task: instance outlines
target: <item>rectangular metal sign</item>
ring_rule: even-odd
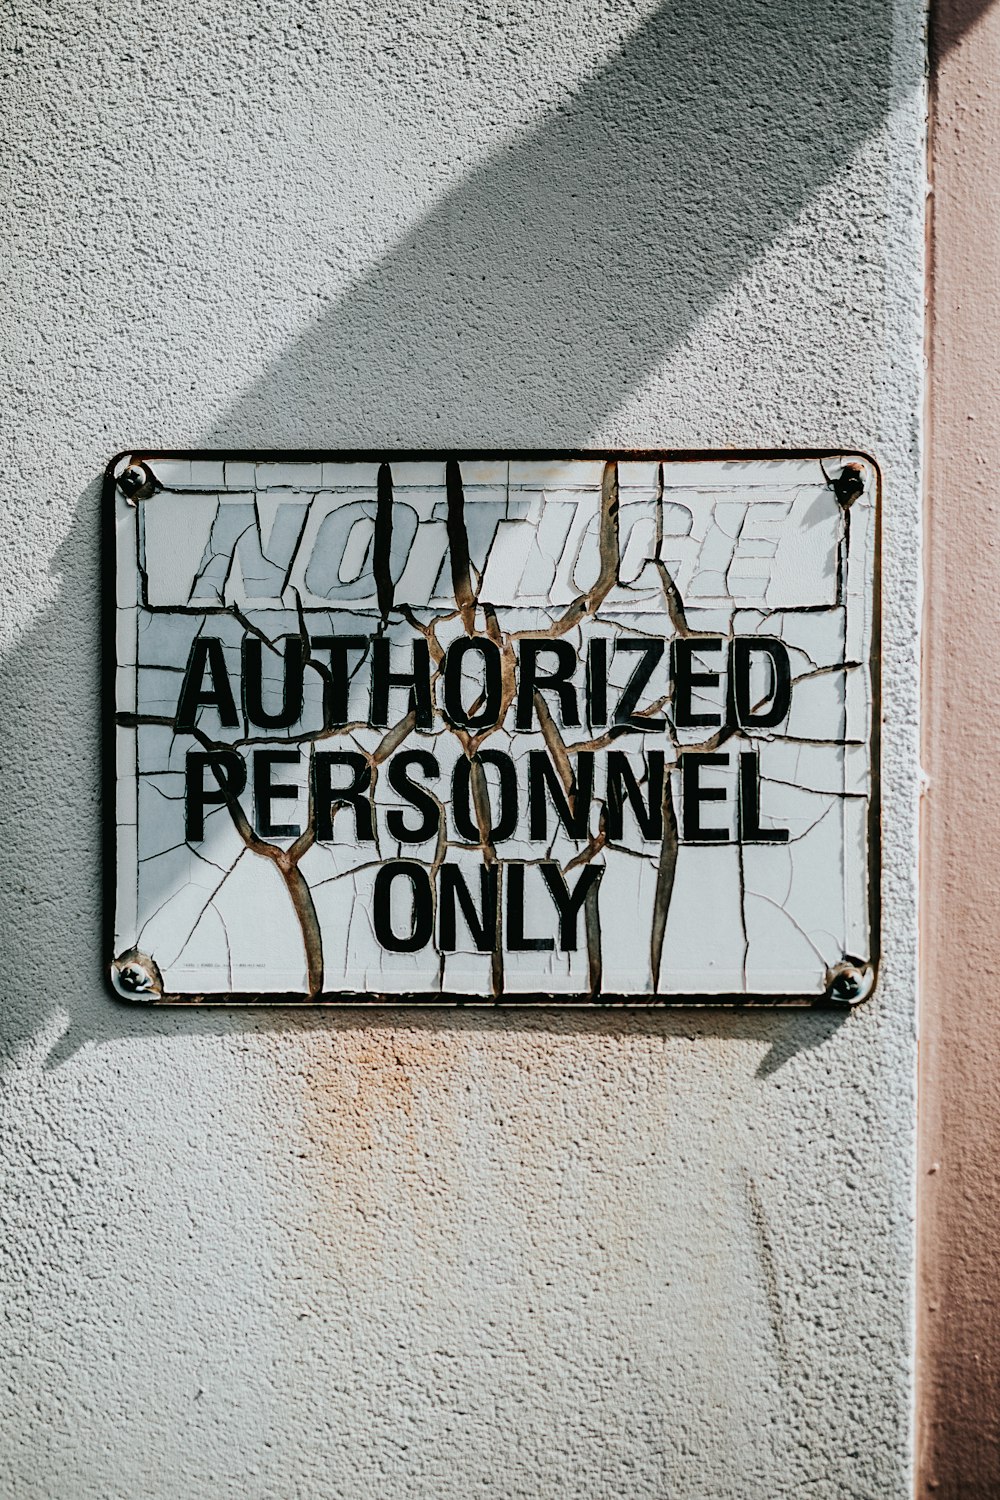
[[[494,454],[210,455],[144,452],[119,456],[108,471],[114,546],[112,985],[122,997],[139,1002],[259,1002],[854,1003],[869,994],[875,975],[877,872],[877,466],[858,455]]]

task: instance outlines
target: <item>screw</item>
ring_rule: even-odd
[[[137,964],[125,964],[119,972],[119,978],[123,988],[131,992],[139,992],[151,988],[153,982],[151,976],[147,973]]]
[[[162,994],[163,986],[159,968],[153,959],[135,949],[131,949],[117,958],[112,966],[112,975],[117,991],[126,997],[150,1001]]]
[[[129,464],[119,477],[118,483],[124,495],[129,499],[135,498],[144,487],[151,484],[151,476],[147,468],[141,463]]]
[[[864,490],[864,472],[859,464],[846,464],[838,476],[830,482],[837,501],[844,509],[848,509],[857,500]]]
[[[847,959],[831,971],[828,977],[827,995],[830,999],[844,1003],[855,1004],[866,998],[874,985],[874,975],[871,966]]]

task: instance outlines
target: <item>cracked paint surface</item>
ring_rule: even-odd
[[[876,471],[861,459],[396,459],[264,462],[137,455],[151,481],[130,498],[115,487],[118,560],[116,988],[130,999],[424,997],[657,1003],[722,998],[823,999],[839,965],[870,963]],[[779,703],[780,665],[787,666],[787,703]]]

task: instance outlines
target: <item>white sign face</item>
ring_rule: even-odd
[[[360,1002],[390,999],[602,1003],[857,1002],[872,989],[876,956],[877,468],[856,455],[746,457],[474,455],[184,456],[124,455],[108,471],[116,556],[114,984],[121,996],[137,1001]]]

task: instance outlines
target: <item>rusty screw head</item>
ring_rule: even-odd
[[[827,995],[832,1000],[848,1004],[856,1004],[869,996],[874,984],[874,974],[870,965],[848,959],[831,970],[828,979]]]
[[[152,1001],[158,998],[163,992],[162,978],[156,961],[134,948],[118,956],[112,966],[112,976],[115,987],[119,994],[131,1000]]]
[[[151,989],[153,982],[151,977],[138,963],[126,963],[119,971],[119,980],[123,988],[133,993]]]
[[[118,484],[126,498],[131,499],[135,498],[142,489],[151,484],[151,477],[147,468],[142,463],[132,463],[119,475]]]
[[[865,485],[864,473],[860,465],[855,463],[851,463],[844,466],[839,475],[830,482],[837,501],[844,509],[848,509],[859,497],[863,493]]]

